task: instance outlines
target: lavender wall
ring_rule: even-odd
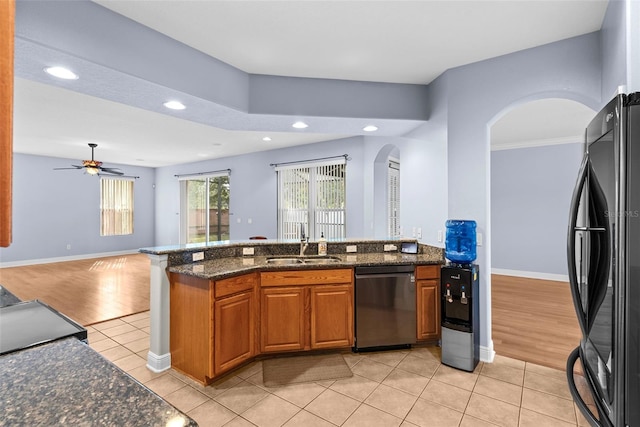
[[[134,235],[100,237],[100,189],[98,177],[87,175],[77,170],[52,170],[56,168],[78,163],[76,159],[53,158],[14,153],[13,198],[13,243],[7,248],[0,248],[0,262],[4,265],[44,262],[52,258],[74,259],[120,252],[135,252],[138,248],[153,245],[154,237],[154,216],[155,196],[154,183],[155,169],[112,164],[108,166],[119,167],[129,175],[141,176],[134,183]]]
[[[580,143],[504,150],[491,152],[491,213],[492,269],[513,270],[545,275],[556,275],[567,276],[566,240],[569,206],[578,171],[584,150],[584,145]]]

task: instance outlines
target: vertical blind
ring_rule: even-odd
[[[133,234],[134,197],[133,184],[133,180],[117,178],[100,178],[101,192],[101,202],[100,206],[101,214],[101,226],[100,235],[105,236],[124,235]]]
[[[311,239],[318,239],[322,232],[326,238],[344,238],[346,234],[345,212],[346,198],[345,178],[346,166],[346,160],[338,160],[330,162],[307,164],[276,168],[278,176],[278,238],[283,239],[299,239],[303,231]]]

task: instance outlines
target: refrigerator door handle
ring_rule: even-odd
[[[596,418],[582,398],[577,389],[574,378],[573,371],[575,363],[580,358],[580,347],[576,347],[570,354],[567,360],[566,372],[569,389],[574,401],[582,414],[592,427],[615,427],[606,416],[600,416],[601,421]],[[586,372],[584,366],[583,367],[583,372]],[[597,401],[595,406],[598,406]]]

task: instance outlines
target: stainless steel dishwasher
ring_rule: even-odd
[[[416,342],[416,294],[414,270],[413,265],[381,265],[383,266],[356,267],[355,272],[355,341],[354,350],[367,349],[382,347],[410,346]]]

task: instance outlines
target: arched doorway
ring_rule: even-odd
[[[400,224],[399,197],[400,175],[400,151],[398,147],[392,144],[386,144],[378,152],[374,161],[374,181],[373,189],[374,213],[373,217],[374,223],[374,237],[379,238],[395,237],[401,235]]]

